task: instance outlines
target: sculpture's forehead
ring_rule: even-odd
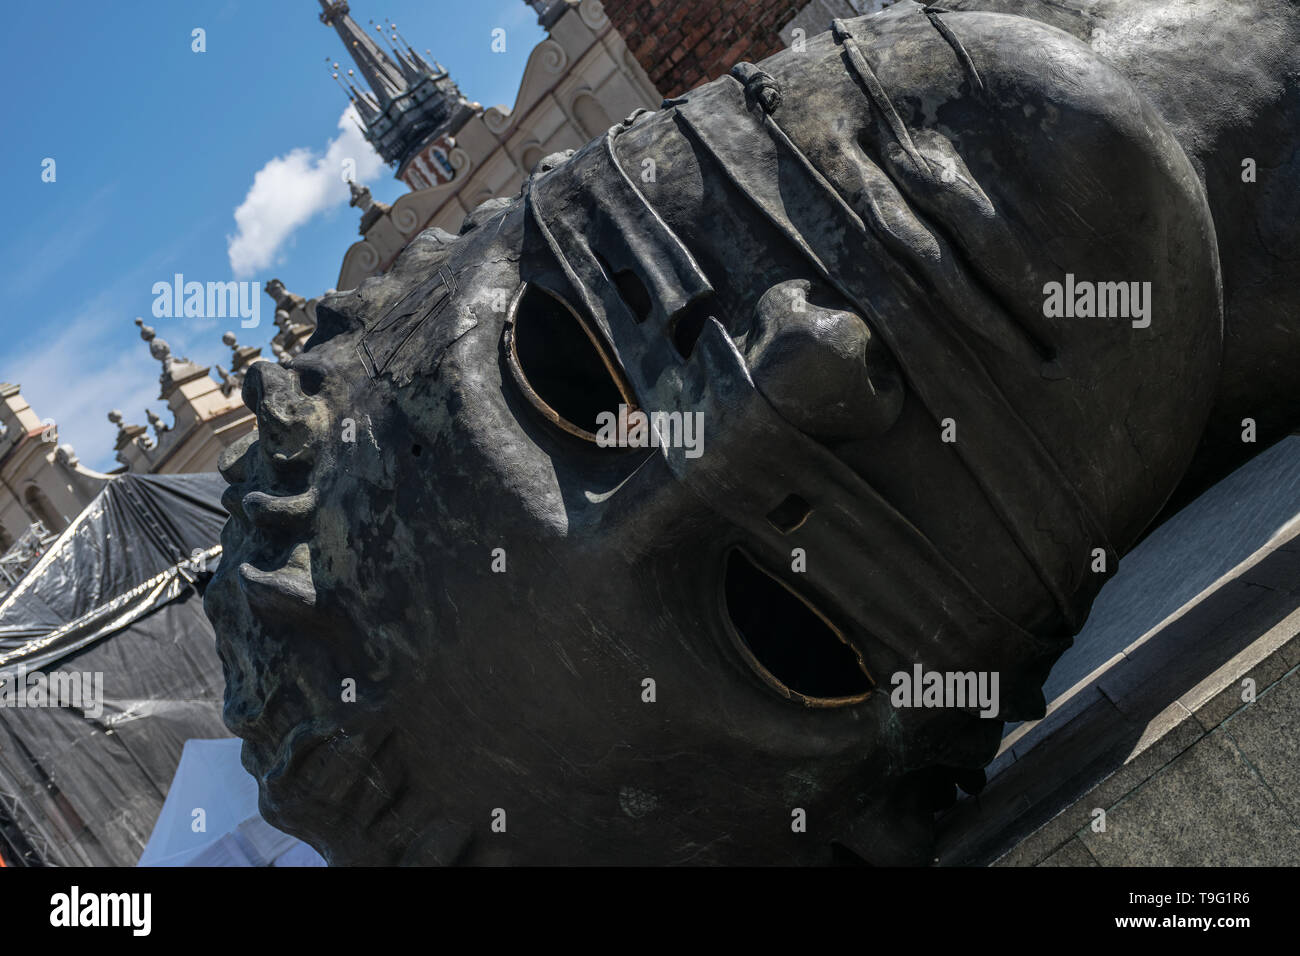
[[[480,325],[489,335],[498,332],[509,302],[520,281],[519,263],[525,240],[521,204],[516,203],[468,234],[458,238],[432,230],[419,235],[389,273],[368,281],[329,305],[350,317],[355,334],[351,336],[350,357],[356,360],[372,383],[387,378],[401,387],[415,376],[436,372],[449,346]]]
[[[447,329],[448,323],[441,320],[453,300],[457,285],[455,276],[446,265],[439,265],[432,275],[415,286],[393,306],[370,322],[355,344],[357,355],[370,378],[375,379],[384,373],[412,339],[427,342],[427,336],[416,339],[426,324],[431,323],[430,331]]]

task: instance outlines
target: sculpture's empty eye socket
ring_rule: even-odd
[[[747,662],[764,681],[788,698],[795,699],[809,706],[841,706],[863,701],[875,686],[859,655],[847,642],[841,631],[810,603],[754,563],[743,551],[736,547],[727,554],[724,584],[725,607],[733,630],[733,640]]]
[[[507,361],[520,390],[545,418],[571,434],[595,443],[601,413],[610,412],[617,416],[621,404],[633,409],[636,405],[621,370],[575,311],[551,292],[528,284],[517,297],[504,333]]]

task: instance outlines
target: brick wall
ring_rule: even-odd
[[[726,73],[737,61],[757,62],[784,47],[778,32],[807,4],[808,0],[603,0],[604,9],[628,46],[658,88],[669,98]]]

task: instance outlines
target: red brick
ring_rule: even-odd
[[[738,60],[757,61],[782,48],[778,31],[803,4],[797,0],[604,0],[604,9],[658,87],[668,96],[680,93],[721,74]]]

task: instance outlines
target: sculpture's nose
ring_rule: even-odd
[[[317,411],[315,403],[301,390],[294,372],[277,363],[265,361],[253,363],[246,372],[242,388],[242,398],[246,406],[255,413],[258,425],[259,442],[265,455],[275,465],[310,464],[314,445],[311,422]]]
[[[849,439],[881,434],[893,425],[901,410],[904,389],[895,363],[861,318],[850,312],[817,304],[810,299],[811,287],[807,280],[790,280],[769,288],[757,305],[752,326],[741,345],[757,387],[789,422],[810,435],[827,439]]]
[[[292,376],[283,366],[274,362],[255,362],[246,371],[242,387],[241,397],[245,405],[260,417],[263,404],[292,389]]]

